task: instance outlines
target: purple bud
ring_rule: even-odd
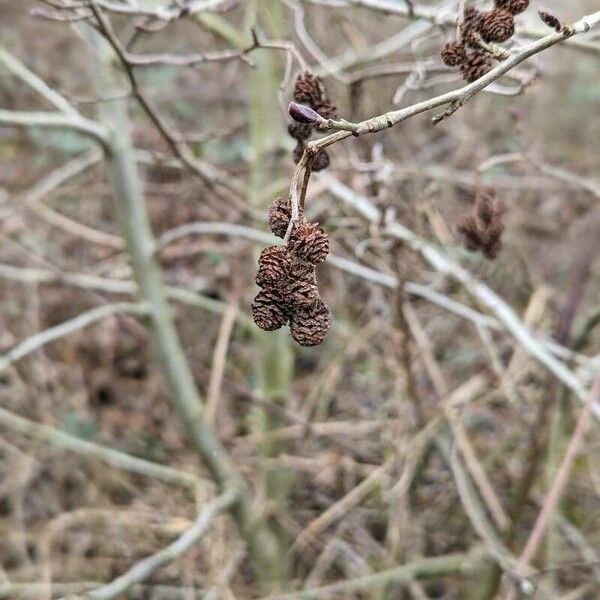
[[[288,112],[292,119],[300,123],[315,124],[321,122],[323,119],[318,113],[308,106],[293,101],[289,103]]]

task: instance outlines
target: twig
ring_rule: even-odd
[[[230,509],[239,498],[239,489],[234,487],[224,491],[221,495],[203,509],[198,516],[194,524],[171,544],[162,550],[138,562],[125,573],[110,583],[95,590],[87,592],[83,597],[91,600],[111,600],[124,593],[134,585],[143,582],[161,567],[172,562],[191,548],[206,532],[216,517],[221,513]]]
[[[577,421],[575,428],[553,482],[547,494],[526,544],[519,558],[514,574],[519,579],[527,576],[529,563],[534,559],[541,542],[549,520],[562,496],[564,489],[568,482],[573,464],[589,424],[593,408],[600,399],[600,373],[596,378]],[[508,594],[507,600],[514,600],[517,596],[517,592],[514,587]]]
[[[3,48],[0,48],[0,62],[11,72],[39,94],[43,97],[61,112],[76,117],[81,116],[67,100],[57,92],[49,86],[39,77],[31,71],[16,57]]]
[[[428,21],[436,25],[454,25],[456,21],[456,12],[449,10],[441,10],[436,6],[420,4],[412,7],[412,2],[408,5],[396,0],[301,0],[306,3],[316,4],[338,8],[351,7],[362,7],[381,12],[418,20]],[[569,45],[584,51],[600,52],[600,44],[576,39],[568,40]],[[526,28],[520,29],[519,34],[527,38],[539,38],[547,34],[547,29],[542,27],[532,28]]]
[[[176,20],[189,15],[193,15],[200,12],[217,9],[225,0],[192,0],[184,6],[179,6],[176,2],[174,7],[163,5],[156,5],[154,8],[151,3],[134,0],[123,2],[112,0],[97,0],[97,4],[105,10],[116,14],[148,17],[168,22]],[[90,0],[41,0],[56,9],[65,10],[80,10],[78,9],[89,7]]]
[[[307,144],[306,152],[315,152],[353,135],[355,136],[378,132],[394,126],[409,118],[440,106],[449,105],[448,109],[440,115],[434,117],[434,122],[438,122],[452,114],[492,82],[498,79],[519,64],[538,53],[575,35],[589,31],[600,23],[600,11],[584,17],[560,33],[550,34],[518,51],[474,82],[455,90],[396,111],[390,111],[382,115],[368,119],[359,123],[331,123],[330,127],[340,129],[338,132]]]
[[[14,111],[0,109],[0,124],[21,127],[38,127],[54,129],[72,129],[105,145],[107,141],[107,134],[105,130],[102,126],[95,122],[80,116],[51,112],[36,111],[38,112]]]
[[[389,459],[343,497],[315,519],[311,521],[297,537],[292,545],[292,549],[298,552],[302,552],[309,544],[315,542],[320,534],[324,531],[331,525],[364,499],[372,490],[383,482],[387,478],[388,472],[393,464],[395,458]]]
[[[444,252],[399,223],[393,222],[387,225],[385,230],[388,235],[402,240],[414,251],[420,254],[425,261],[437,271],[451,277],[463,285],[467,291],[491,311],[503,325],[516,339],[526,352],[541,363],[570,389],[583,401],[587,398],[586,388],[581,379],[549,351],[546,346],[537,339],[522,322],[510,306],[497,294],[484,284],[476,280],[469,272],[453,261]],[[340,182],[331,180],[329,190],[337,197],[351,204],[368,220],[378,225],[382,222],[382,216],[377,208],[366,198],[357,194]],[[593,409],[595,416],[600,419],[600,405],[595,405]]]
[[[225,368],[225,364],[229,342],[237,317],[238,309],[237,302],[231,302],[224,311],[216,343],[214,347],[211,373],[209,383],[207,395],[206,406],[207,420],[212,423],[215,419],[221,394],[221,386]]]
[[[68,450],[85,457],[103,461],[115,467],[127,470],[147,477],[151,477],[168,483],[193,488],[197,485],[198,479],[191,474],[158,464],[153,463],[95,443],[87,441],[62,431],[46,425],[36,423],[30,420],[12,413],[4,408],[0,408],[0,426],[4,427],[43,442],[48,443],[58,448]]]
[[[501,529],[505,529],[511,524],[501,504],[489,479],[478,458],[461,420],[457,416],[455,410],[449,406],[444,400],[449,395],[450,390],[445,377],[434,355],[431,343],[415,311],[410,302],[406,302],[404,309],[408,326],[422,354],[427,371],[441,402],[442,410],[451,427],[452,432],[469,472],[475,483],[488,509],[497,525]]]
[[[249,548],[249,554],[257,569],[266,580],[273,578],[272,566],[276,561],[278,553],[277,538],[262,514],[252,502],[247,482],[223,446],[215,431],[207,421],[204,407],[172,319],[165,285],[156,253],[156,241],[151,229],[131,142],[125,101],[118,101],[109,105],[100,105],[101,115],[111,132],[106,160],[120,229],[126,241],[139,296],[148,305],[150,337],[174,404],[195,450],[214,478],[222,492],[233,487],[239,491],[236,502],[231,505],[231,512]],[[103,45],[106,50],[98,63],[99,78],[103,83],[102,92],[115,85],[115,73],[111,63],[114,56],[107,46]],[[105,43],[93,31],[96,43]]]
[[[132,94],[175,154],[189,170],[195,173],[210,187],[218,184],[236,194],[226,177],[213,167],[209,168],[201,161],[197,160],[189,146],[180,140],[177,134],[171,131],[170,127],[143,93],[139,87],[133,66],[127,59],[126,51],[114,32],[108,19],[103,13],[97,0],[90,0],[90,6],[98,22],[101,33],[113,49],[124,69],[130,84]]]
[[[378,589],[393,583],[407,583],[414,580],[427,579],[452,575],[471,573],[481,565],[482,559],[472,554],[452,554],[433,558],[425,558],[391,569],[381,572],[302,591],[279,595],[269,596],[267,600],[323,600],[332,596],[341,594],[348,599],[355,592],[371,589]]]
[[[98,321],[119,313],[129,313],[141,315],[147,314],[148,310],[143,304],[123,303],[114,303],[94,308],[60,324],[35,334],[19,343],[7,353],[0,357],[0,373],[16,362],[48,343],[91,325]]]

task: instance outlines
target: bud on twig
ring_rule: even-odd
[[[562,28],[560,21],[556,17],[551,14],[547,12],[542,11],[538,11],[538,14],[541,20],[548,26],[554,29],[558,32],[560,32]]]
[[[324,120],[315,110],[305,105],[293,101],[289,103],[288,112],[292,119],[300,123],[313,124],[319,124]]]

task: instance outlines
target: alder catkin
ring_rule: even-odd
[[[464,61],[466,57],[466,53],[464,47],[460,42],[455,41],[444,44],[440,54],[443,62],[448,66],[453,67],[460,66]]]
[[[261,290],[255,297],[252,303],[251,310],[254,322],[260,328],[266,331],[273,331],[280,328],[288,322],[289,314],[289,310],[278,293],[271,290]]]
[[[258,260],[258,267],[255,280],[257,285],[264,288],[275,285],[286,278],[292,263],[292,256],[286,247],[280,246],[271,246],[264,249],[261,253]]]
[[[515,29],[514,18],[512,14],[506,10],[502,9],[494,9],[482,14],[478,30],[483,40],[487,42],[492,42],[499,43],[507,41],[514,33]]]
[[[312,308],[294,311],[290,319],[290,326],[292,337],[299,345],[309,347],[317,345],[323,342],[329,330],[331,322],[331,318],[329,310],[327,306],[322,300],[318,300]]]
[[[515,15],[519,14],[523,12],[528,8],[529,4],[529,0],[496,0],[494,5],[498,8],[506,10],[512,14]]]
[[[312,106],[324,100],[327,96],[325,86],[321,78],[308,72],[306,72],[299,75],[296,80],[293,93],[293,97],[296,102],[310,106]]]
[[[493,59],[483,50],[471,50],[467,52],[465,61],[461,66],[461,71],[465,80],[469,82],[474,82],[492,69],[494,65]]]
[[[291,202],[288,196],[284,197],[279,197],[273,201],[268,212],[268,218],[269,226],[273,234],[281,238],[285,237],[291,216]]]
[[[295,224],[292,230],[289,241],[289,246],[292,252],[299,258],[313,264],[317,264],[325,261],[329,253],[330,246],[328,238],[323,229],[317,223],[301,222]]]

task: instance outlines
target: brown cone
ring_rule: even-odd
[[[466,57],[465,49],[461,43],[454,41],[445,44],[440,52],[442,60],[447,66],[454,67],[461,65],[464,61]]]
[[[279,197],[274,201],[269,209],[268,216],[269,225],[272,232],[277,236],[283,238],[285,235],[291,216],[291,200],[287,197]]]
[[[299,141],[307,140],[310,136],[312,132],[312,128],[311,124],[294,122],[288,125],[288,132],[291,137]]]
[[[478,226],[476,217],[472,214],[468,213],[462,217],[458,224],[458,230],[464,237],[464,242],[465,246],[468,250],[473,252],[479,250],[482,244],[480,237],[479,227]]]
[[[494,42],[499,43],[507,41],[514,33],[515,28],[513,15],[506,10],[500,9],[494,9],[483,14],[481,20],[479,31],[484,41],[489,42]]]
[[[330,160],[329,155],[326,150],[321,150],[317,155],[314,160],[312,166],[312,170],[316,172],[320,171],[327,168],[330,164]]]
[[[482,13],[474,8],[470,7],[465,9],[464,14],[464,18],[461,27],[461,33],[462,41],[466,43],[470,43],[471,35],[478,31],[480,25]]]
[[[462,217],[458,225],[458,230],[463,234],[465,246],[470,251],[481,251],[486,258],[491,259],[496,258],[502,247],[501,239],[504,228],[502,221],[504,210],[503,202],[497,200],[494,188],[486,188],[477,194],[472,211]]]
[[[255,280],[257,285],[264,288],[273,286],[285,279],[292,264],[292,256],[286,247],[282,246],[271,246],[266,248],[262,251],[258,260],[258,267]]]
[[[329,119],[337,119],[337,107],[328,99],[326,98],[313,104],[313,108],[318,114],[324,118]]]
[[[316,223],[300,222],[294,224],[289,241],[289,248],[297,257],[312,264],[317,264],[325,261],[329,253],[330,246],[329,241],[323,229]]]
[[[310,73],[303,73],[298,76],[294,88],[293,97],[296,102],[310,106],[314,108],[314,105],[324,100],[327,96],[325,86],[321,78]]]
[[[506,10],[514,15],[519,14],[523,12],[528,8],[529,4],[529,0],[496,0],[494,5],[498,8]]]
[[[292,337],[300,346],[308,347],[317,345],[323,342],[329,329],[331,321],[331,317],[327,306],[323,301],[319,299],[314,306],[306,310],[298,310],[294,312],[290,320],[290,325]]]
[[[309,264],[294,260],[288,271],[288,280],[297,280],[316,285],[316,277],[314,265]]]
[[[479,50],[472,50],[467,53],[465,61],[461,66],[461,71],[465,80],[469,82],[474,82],[491,70],[494,66],[494,61],[485,51]]]
[[[280,292],[286,303],[294,309],[294,310],[308,308],[314,305],[319,299],[319,292],[316,284],[305,280],[300,279],[294,280],[289,279],[279,287]]]
[[[256,325],[260,328],[267,331],[272,331],[278,329],[287,323],[288,319],[288,308],[282,300],[281,296],[277,293],[271,290],[261,290],[254,298],[251,309],[253,318]]]

